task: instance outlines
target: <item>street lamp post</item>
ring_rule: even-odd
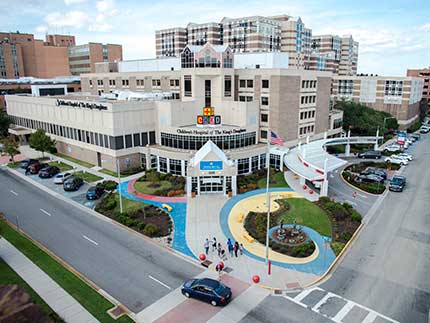
[[[121,178],[120,173],[119,160],[117,157],[116,161],[116,165],[118,181],[118,185],[119,189],[118,190],[119,196],[120,208],[120,212],[123,213],[122,193],[121,190]],[[101,161],[102,163],[106,161],[102,159]]]

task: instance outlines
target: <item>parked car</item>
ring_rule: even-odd
[[[391,191],[402,192],[404,188],[406,185],[406,177],[402,176],[396,176],[398,175],[394,176],[390,182],[389,186],[389,190]]]
[[[367,151],[359,153],[358,156],[359,158],[376,159],[380,159],[382,155],[381,152],[382,151],[377,151],[373,150],[371,151]]]
[[[386,152],[393,152],[400,151],[401,147],[400,145],[396,144],[392,144],[388,146],[386,146],[383,150]]]
[[[66,191],[77,191],[83,184],[83,179],[79,177],[75,176],[70,176],[64,181],[63,185],[63,189]]]
[[[422,127],[421,125],[420,132],[421,133],[428,133],[430,131],[430,127],[429,127],[425,125],[423,125]]]
[[[34,174],[38,174],[40,170],[44,168],[49,167],[49,164],[43,163],[42,163],[36,162],[38,163],[33,163],[29,165],[27,169],[28,169],[29,173]]]
[[[191,297],[210,303],[214,306],[221,305],[225,305],[231,300],[232,294],[231,289],[218,281],[213,279],[207,278],[201,279],[192,279],[188,281],[183,285],[181,290],[182,294],[188,298]]]
[[[28,169],[26,168],[30,166],[30,165],[34,163],[36,163],[40,162],[36,159],[26,159],[22,161],[21,160],[20,167],[22,169]]]
[[[367,167],[365,170],[360,173],[360,175],[368,175],[373,174],[381,177],[385,179],[383,180],[387,179],[388,175],[386,171],[383,169],[371,167]]]
[[[395,156],[406,159],[406,160],[411,161],[413,160],[413,156],[411,154],[405,153],[398,153],[400,154],[396,154]]]
[[[374,183],[384,183],[385,179],[382,177],[375,174],[369,174],[365,175],[361,174],[356,177],[355,176],[355,181],[359,183],[363,182]]]
[[[94,200],[100,198],[103,194],[105,192],[103,188],[99,186],[94,186],[92,187],[91,187],[87,190],[86,197],[89,200]]]
[[[39,177],[42,178],[51,178],[60,172],[60,170],[58,167],[54,166],[49,166],[45,168],[44,168],[39,171]]]
[[[414,133],[410,135],[411,137],[416,139],[417,140],[421,139],[420,138],[420,134],[418,133]]]
[[[53,182],[56,184],[63,184],[66,178],[67,178],[72,175],[72,173],[66,172],[62,173],[58,173],[57,175],[55,175]]]
[[[394,163],[392,164],[408,165],[408,161],[406,159],[398,157],[394,155],[387,157],[385,159],[386,162]]]

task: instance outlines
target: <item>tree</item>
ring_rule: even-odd
[[[2,141],[2,142],[4,146],[2,149],[3,151],[11,157],[12,161],[14,161],[14,156],[15,156],[20,153],[19,148],[18,150],[19,144],[19,143],[13,139],[7,138],[3,140]]]
[[[55,140],[51,139],[48,135],[46,135],[44,130],[42,129],[38,129],[37,131],[30,136],[29,143],[30,147],[38,151],[42,152],[42,156],[44,157],[44,152],[51,151],[55,149]]]
[[[384,135],[388,132],[398,129],[398,121],[388,113],[374,110],[362,104],[351,101],[342,100],[335,103],[335,108],[344,111],[343,122],[343,129],[346,131],[351,130],[352,135],[369,136],[374,136],[378,128],[380,131],[380,135]]]
[[[8,130],[10,123],[11,125],[11,120],[4,110],[0,109],[0,136],[5,137],[8,135]]]
[[[420,102],[419,108],[420,116],[420,121],[423,121],[427,114],[429,109],[429,104],[428,100],[423,98]]]

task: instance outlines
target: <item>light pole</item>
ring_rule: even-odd
[[[117,157],[116,161],[116,165],[118,180],[118,185],[119,189],[118,190],[119,196],[120,208],[120,212],[123,213],[122,192],[121,194],[121,178],[120,173],[119,160]],[[101,159],[101,161],[103,164],[106,160]],[[109,158],[112,159],[112,157]]]

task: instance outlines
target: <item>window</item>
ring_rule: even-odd
[[[261,104],[266,106],[269,105],[269,98],[267,97],[263,97],[262,95],[261,100]]]
[[[113,149],[117,150],[125,148],[124,147],[124,137],[122,136],[116,136],[115,139],[114,143],[114,147]]]
[[[279,170],[280,168],[280,157],[279,155],[271,154],[270,155],[270,166],[276,168],[274,169]]]
[[[167,159],[163,157],[159,157],[159,171],[163,173],[167,173]]]
[[[103,86],[103,80],[97,80],[98,87],[99,86]]]
[[[338,87],[338,93],[341,95],[352,95],[353,87],[353,80],[339,80]]]
[[[111,79],[109,81],[109,85],[111,86],[115,86],[116,85],[116,81]]]
[[[261,122],[268,122],[268,114],[261,114]]]
[[[134,147],[140,146],[140,134],[138,133],[134,133],[136,134],[133,134]]]
[[[262,88],[268,89],[269,87],[269,80],[262,80]]]
[[[182,160],[170,159],[169,162],[169,170],[171,174],[176,175],[180,175],[182,174],[181,161]]]
[[[148,134],[147,132],[143,132],[142,134],[141,132],[142,138],[142,146],[146,146],[148,143]]]
[[[247,80],[247,88],[253,88],[253,80]]]
[[[193,96],[192,95],[192,90],[191,75],[184,75],[184,96],[189,97]]]
[[[224,81],[224,96],[227,97],[231,97],[231,76],[227,75],[229,76],[225,76]]]
[[[129,85],[129,80],[127,79],[123,79],[122,81],[122,85],[128,87]]]
[[[136,86],[141,87],[145,86],[144,85],[144,79],[137,79],[136,82]]]
[[[125,135],[125,144],[126,148],[128,148],[132,147],[132,136],[130,135]]]
[[[151,154],[150,157],[151,167],[152,169],[156,169],[157,167],[157,156]]]
[[[249,158],[242,158],[237,160],[238,169],[238,173],[239,175],[244,174],[246,174],[250,172],[249,163]]]
[[[251,159],[251,172],[253,172],[259,169],[258,165],[259,157],[257,154],[257,156],[253,156]]]
[[[241,88],[245,88],[246,86],[246,80],[239,80],[239,87]]]
[[[149,131],[149,144],[151,144],[151,145],[156,143],[155,140],[155,131],[151,131],[150,133]]]
[[[159,79],[152,79],[152,86],[155,87],[160,87],[161,85],[161,80]]]
[[[267,131],[265,130],[261,130],[260,133],[260,137],[263,139],[267,139]]]

